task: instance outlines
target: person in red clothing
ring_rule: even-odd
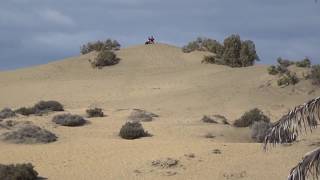
[[[155,42],[154,43],[155,40],[153,36],[149,37],[148,36],[148,41],[144,43],[147,44],[154,44]]]

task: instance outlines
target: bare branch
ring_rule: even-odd
[[[311,176],[312,179],[318,179],[320,174],[320,148],[318,148],[306,154],[303,159],[296,167],[292,168],[288,177],[288,180],[307,180]]]
[[[266,149],[268,144],[272,144],[274,146],[277,144],[281,144],[291,142],[296,140],[297,136],[303,132],[312,131],[312,129],[316,128],[318,123],[320,120],[320,97],[316,97],[318,98],[313,99],[302,105],[296,107],[287,114],[285,115],[277,122],[270,128],[265,138],[264,149]]]

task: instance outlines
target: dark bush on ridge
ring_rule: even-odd
[[[111,51],[103,50],[104,51],[100,51],[97,56],[94,60],[89,60],[90,64],[91,62],[92,67],[96,68],[96,67],[100,69],[101,68],[105,66],[109,66],[113,65],[118,64],[120,60],[116,55],[115,53]]]
[[[310,67],[311,66],[311,62],[309,58],[305,57],[307,58],[305,58],[301,61],[299,61],[295,62],[296,66],[299,67]]]
[[[28,108],[26,107],[22,107],[14,111],[17,113],[22,115],[27,116],[34,114],[36,114],[36,109],[33,107]]]
[[[23,126],[14,131],[9,132],[5,133],[1,136],[2,140],[18,144],[31,144],[44,143],[48,143],[53,142],[57,140],[57,136],[49,131],[46,130],[34,125],[27,124]]]
[[[37,180],[38,178],[38,174],[34,169],[33,165],[29,163],[27,164],[20,164],[12,165],[14,164],[6,165],[0,164],[0,179],[3,180]]]
[[[144,130],[144,129],[141,123],[136,121],[134,122],[127,122],[121,127],[119,135],[124,139],[136,139],[138,138],[150,136],[150,134]]]
[[[0,120],[3,119],[14,117],[16,116],[15,112],[9,108],[4,108],[4,109],[0,111]]]
[[[269,74],[271,75],[275,75],[279,73],[276,67],[277,66],[271,65],[273,66],[268,67],[268,69],[267,69]]]
[[[294,62],[289,60],[283,59],[280,57],[277,58],[277,62],[278,62],[280,66],[287,67],[288,67],[293,64],[294,64]]]
[[[320,85],[320,65],[313,65],[311,68],[310,78],[311,78],[313,84],[316,85]]]
[[[89,118],[94,117],[104,117],[104,114],[101,108],[93,108],[91,109],[87,109],[86,112]]]
[[[103,41],[90,42],[84,45],[82,45],[81,50],[81,54],[85,54],[89,53],[93,51],[108,51],[119,50],[121,45],[115,40],[107,39],[107,40],[103,42]]]
[[[53,117],[52,121],[57,124],[64,126],[80,126],[84,125],[87,121],[82,117],[78,115],[64,114],[60,115],[57,115]]]
[[[185,46],[183,46],[182,51],[186,53],[190,53],[190,52],[198,50],[199,51],[208,51],[214,53],[218,55],[222,55],[223,51],[223,45],[221,45],[218,41],[208,38],[202,38],[198,37],[195,41],[190,42]]]
[[[263,114],[263,113],[260,109],[256,108],[255,108],[251,110],[247,112],[246,112],[242,115],[240,119],[235,120],[234,125],[234,126],[239,127],[247,127],[251,126],[254,122],[259,121],[270,122],[270,118]]]
[[[272,123],[263,121],[255,121],[251,127],[251,138],[255,140],[255,141],[260,143],[264,141],[266,135],[269,129],[270,128],[272,127]]]

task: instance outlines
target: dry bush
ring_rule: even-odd
[[[201,120],[202,122],[209,123],[213,123],[220,124],[229,125],[229,122],[228,121],[224,116],[220,115],[213,115],[209,116],[205,115]]]
[[[311,62],[309,58],[305,57],[307,58],[304,58],[303,60],[295,62],[295,63],[297,67],[303,67],[307,68],[311,66]]]
[[[266,135],[269,129],[270,128],[272,127],[272,123],[263,121],[255,121],[251,127],[251,138],[255,140],[255,141],[260,143],[264,141]]]
[[[92,109],[87,109],[86,112],[89,118],[94,117],[104,117],[104,114],[101,108],[90,108]]]
[[[263,113],[260,109],[256,108],[255,108],[251,110],[247,112],[246,112],[242,115],[240,119],[235,120],[234,125],[236,127],[247,127],[251,126],[254,122],[259,121],[270,122],[270,118],[263,114]]]
[[[281,77],[277,82],[278,86],[283,86],[294,85],[298,83],[299,81],[298,77],[297,77],[296,73],[289,72],[287,73],[286,73],[283,75]]]
[[[37,103],[32,107],[22,107],[14,111],[16,112],[16,113],[27,116],[35,114],[36,115],[40,115],[40,116],[49,112],[56,111],[64,111],[63,105],[57,101],[53,101],[51,100],[49,101],[41,101]]]
[[[89,60],[93,68],[98,68],[100,69],[105,66],[111,66],[119,63],[120,59],[118,58],[114,52],[110,51],[100,51],[94,60]]]
[[[107,40],[103,42],[103,41],[90,42],[84,45],[82,45],[81,50],[81,54],[85,54],[89,53],[93,51],[103,51],[107,50],[110,51],[115,50],[119,50],[121,45],[115,40],[107,39]]]
[[[119,135],[124,139],[136,139],[138,138],[150,136],[150,134],[146,131],[144,129],[141,123],[139,122],[127,122],[121,127]]]
[[[37,126],[33,125],[25,125],[20,127],[16,130],[2,134],[2,140],[7,141],[12,143],[21,144],[29,144],[44,143],[48,143],[53,142],[57,140],[57,136],[49,131],[41,128]]]
[[[82,117],[78,115],[67,114],[63,114],[61,115],[57,115],[53,117],[52,121],[57,124],[64,126],[69,126],[73,127],[76,126],[80,126],[84,125],[87,121]]]
[[[3,180],[37,180],[38,178],[38,174],[36,170],[35,172],[33,165],[29,163],[27,164],[19,164],[13,165],[15,164],[6,165],[0,164],[0,179]]]
[[[289,60],[283,59],[280,57],[277,58],[277,62],[278,62],[280,66],[287,67],[288,67],[293,64],[294,64],[294,62]]]
[[[268,74],[273,75],[275,75],[279,73],[277,70],[276,66],[272,65],[273,66],[268,67],[267,72],[268,70]]]
[[[14,117],[16,116],[15,112],[9,108],[4,108],[4,109],[0,111],[0,119],[4,119]]]

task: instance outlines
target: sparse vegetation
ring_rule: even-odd
[[[101,50],[103,51],[99,51],[98,55],[96,56],[94,60],[89,60],[90,64],[91,62],[92,67],[96,68],[96,67],[100,69],[101,68],[105,66],[109,66],[113,65],[118,64],[120,60],[116,55],[114,52],[107,50]]]
[[[277,82],[278,86],[283,86],[294,85],[298,83],[299,81],[298,77],[297,77],[296,73],[289,72],[287,73],[286,73],[283,75],[282,76]]]
[[[207,123],[213,123],[220,124],[229,125],[229,122],[228,121],[224,116],[220,115],[213,115],[209,116],[205,115],[201,120],[202,122]]]
[[[260,109],[256,108],[255,108],[251,110],[247,112],[246,112],[242,115],[240,119],[235,120],[234,125],[234,126],[239,127],[248,127],[252,125],[253,125],[253,123],[257,121],[270,122],[270,118],[265,115],[264,114]]]
[[[4,108],[4,109],[0,111],[0,120],[3,119],[14,117],[16,116],[15,112],[9,108]]]
[[[281,59],[283,58],[279,57],[277,59],[278,64],[283,67],[289,67],[289,66],[294,64],[294,62],[286,59]]]
[[[86,112],[89,118],[94,117],[104,117],[104,114],[101,108],[89,108],[91,109],[87,109]]]
[[[302,67],[309,68],[311,66],[311,62],[309,58],[305,57],[307,58],[304,58],[303,60],[295,62],[296,66],[298,67]]]
[[[82,117],[78,115],[66,114],[60,114],[62,115],[57,115],[53,117],[52,121],[57,124],[64,126],[69,126],[73,127],[76,126],[80,126],[84,125],[87,121]]]
[[[44,143],[48,143],[53,142],[57,140],[57,136],[49,131],[41,128],[37,126],[29,124],[27,124],[25,125],[20,127],[16,130],[2,134],[1,138],[3,139],[1,140],[7,141],[12,143],[21,144],[27,144]]]
[[[240,36],[238,35],[231,35],[224,40],[223,45],[218,42],[218,41],[206,38],[199,38],[195,41],[191,42],[186,46],[183,47],[183,52],[189,52],[197,50],[204,51],[208,51],[216,54],[214,56],[205,56],[201,63],[211,63],[225,65],[233,67],[245,67],[254,65],[255,61],[259,61],[259,58],[256,51],[254,42],[249,40],[241,41]]]
[[[37,103],[32,107],[23,107],[16,110],[15,111],[16,113],[21,114],[27,116],[34,114],[37,115],[42,115],[49,112],[56,111],[64,111],[63,105],[60,103],[56,101],[41,101]]]
[[[84,45],[82,45],[81,50],[81,54],[85,54],[89,53],[93,51],[108,51],[119,50],[121,45],[115,40],[107,39],[107,40],[103,42],[103,41],[90,42]]]
[[[38,178],[38,172],[34,170],[34,168],[32,164],[28,163],[29,164],[19,164],[13,165],[15,164],[6,165],[0,164],[0,179],[3,180],[37,180]]]
[[[124,139],[136,139],[138,138],[150,136],[150,134],[146,131],[144,129],[141,123],[136,121],[134,122],[127,122],[121,127],[119,135]]]
[[[320,83],[320,65],[313,65],[311,68],[310,79],[311,79],[313,84],[316,85],[318,85],[319,87]]]
[[[263,142],[268,131],[268,129],[272,127],[272,123],[263,121],[255,121],[251,127],[251,138],[260,143]]]
[[[275,75],[279,73],[279,72],[276,67],[277,66],[271,65],[273,66],[268,67],[268,69],[267,69],[269,74],[271,75]]]

